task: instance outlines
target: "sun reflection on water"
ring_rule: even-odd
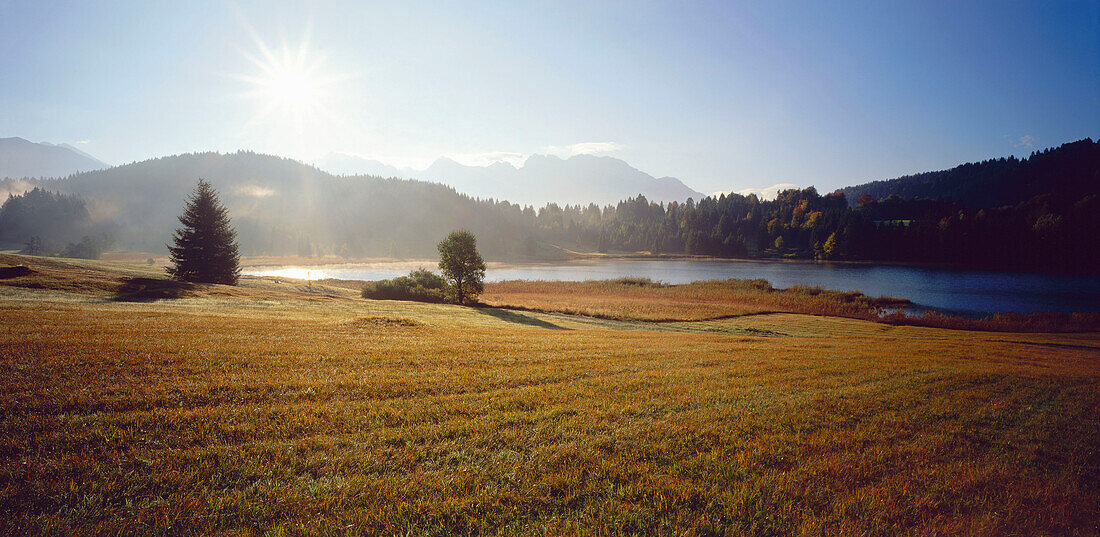
[[[276,269],[245,271],[247,275],[280,277],[305,280],[317,280],[331,278],[324,270],[293,267]]]

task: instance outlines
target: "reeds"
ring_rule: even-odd
[[[578,314],[602,318],[658,322],[711,320],[743,315],[774,313],[794,313],[852,318],[897,325],[920,326],[966,330],[1025,332],[1081,332],[1100,331],[1100,313],[1061,313],[997,314],[984,319],[972,319],[935,312],[913,315],[893,310],[910,305],[908,300],[890,297],[869,297],[860,293],[825,290],[818,287],[796,286],[781,290],[775,289],[765,280],[717,280],[678,285],[620,280],[577,282],[535,281],[510,281],[487,284],[482,300],[489,305],[534,311]]]

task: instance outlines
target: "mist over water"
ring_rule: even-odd
[[[919,306],[965,314],[1100,311],[1100,281],[1094,278],[1008,272],[960,270],[885,265],[793,263],[719,260],[615,260],[574,262],[555,264],[490,264],[486,272],[486,281],[525,280],[550,280],[573,281],[609,279],[630,276],[646,277],[671,284],[689,283],[693,281],[721,279],[765,279],[777,288],[805,285],[843,291],[858,291],[870,296],[890,296],[908,299]],[[371,280],[386,279],[407,274],[419,267],[435,268],[431,261],[246,269],[243,274],[294,278]]]

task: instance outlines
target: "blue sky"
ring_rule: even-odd
[[[464,162],[519,161],[533,153],[598,153],[616,157],[656,176],[674,175],[704,193],[787,182],[828,191],[842,186],[1037,149],[1100,134],[1100,2],[566,2],[392,2],[0,2],[0,136],[73,144],[113,164],[191,151],[248,149],[311,160],[331,151],[357,154],[400,166],[424,167],[443,154]]]

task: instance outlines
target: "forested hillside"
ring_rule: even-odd
[[[171,156],[55,180],[36,181],[41,188],[78,196],[86,202],[92,221],[112,223],[118,245],[124,248],[160,252],[175,227],[185,199],[200,177],[212,182],[229,210],[244,254],[338,254],[350,256],[412,256],[433,254],[437,241],[455,228],[469,228],[480,236],[484,251],[495,256],[512,256],[524,237],[525,226],[518,224],[522,208],[512,204],[474,200],[442,185],[415,181],[369,177],[336,177],[293,160],[247,152],[229,154],[207,153]],[[0,232],[0,237],[12,244],[27,239]],[[20,227],[24,235],[36,233],[29,226]]]
[[[862,196],[869,196],[880,200],[893,196],[909,199],[920,197],[932,199],[943,198],[961,202],[971,209],[986,209],[1024,203],[1036,196],[1048,194],[1064,199],[1080,199],[1099,190],[1100,180],[1100,140],[1085,139],[1034,153],[1028,158],[1021,160],[1014,157],[992,159],[976,163],[968,163],[947,170],[910,175],[890,180],[876,181],[842,189],[853,207]]]
[[[435,255],[435,244],[451,230],[463,228],[474,231],[486,256],[497,258],[536,258],[562,247],[583,251],[685,254],[731,257],[940,263],[959,266],[1050,271],[1097,272],[1100,265],[1100,198],[1097,185],[1100,161],[1089,160],[1097,145],[1087,140],[1040,153],[1021,162],[1008,159],[973,165],[984,170],[1015,168],[1016,193],[1039,191],[1045,183],[1053,189],[1008,206],[984,207],[948,199],[862,196],[854,208],[843,191],[821,196],[814,188],[782,192],[774,202],[737,194],[660,205],[640,196],[610,206],[550,204],[536,210],[503,201],[474,199],[439,184],[364,176],[336,177],[296,161],[251,153],[178,155],[35,184],[67,195],[50,197],[40,191],[10,198],[0,209],[0,241],[21,245],[33,235],[64,242],[92,230],[107,230],[121,248],[162,252],[186,197],[200,177],[212,182],[230,211],[243,254],[421,257]],[[40,214],[64,214],[69,206],[75,217],[39,218]]]
[[[935,263],[967,267],[1089,273],[1100,271],[1100,197],[1093,193],[1076,200],[1045,194],[1015,206],[975,211],[956,201],[890,198],[882,201],[866,200],[857,208],[850,208],[842,191],[822,196],[813,189],[783,191],[774,202],[737,195],[707,198],[700,202],[660,206],[639,197],[602,212],[573,208],[555,212],[555,221],[540,220],[540,232],[547,236],[591,244],[601,251],[634,250],[736,257]]]

